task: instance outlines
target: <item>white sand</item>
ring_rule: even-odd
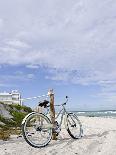
[[[112,118],[108,118],[86,117],[79,117],[82,122],[84,131],[84,136],[82,139],[78,140],[74,140],[71,138],[70,138],[65,129],[63,129],[59,136],[59,139],[56,141],[51,141],[48,146],[45,147],[40,149],[29,146],[23,139],[24,138],[18,138],[20,139],[13,138],[10,140],[6,142],[0,141],[0,155],[76,155],[74,154],[81,155],[116,155],[116,119]]]

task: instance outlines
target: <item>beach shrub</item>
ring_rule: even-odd
[[[15,126],[20,127],[21,125],[21,123],[23,119],[26,115],[26,113],[19,112],[15,111],[12,112],[13,119],[15,123]]]
[[[0,121],[4,123],[6,125],[0,125],[1,127],[5,128],[15,126],[15,122],[11,119],[7,119],[0,115]]]
[[[9,105],[9,104],[0,103],[0,104],[4,105],[4,109],[1,109],[0,122],[1,122],[0,125],[0,139],[7,140],[10,138],[10,134],[17,134],[17,135],[21,133],[21,123],[23,119],[28,113],[32,112],[32,109],[30,107],[24,106],[13,104]],[[13,117],[6,118],[5,115],[1,115],[4,113],[4,110],[8,111],[8,113]]]
[[[33,112],[32,111],[32,109],[31,108],[26,106],[22,106],[22,110],[24,110],[24,112],[29,113]]]
[[[12,104],[9,106],[13,109],[14,108],[18,110],[21,110],[22,108],[20,105],[16,104]]]
[[[8,140],[10,136],[9,131],[9,127],[11,124],[11,122],[7,119],[6,119],[0,115],[0,121],[4,123],[4,125],[0,125],[0,139],[4,140]]]
[[[8,140],[10,137],[9,129],[7,128],[0,128],[0,139],[4,140]]]
[[[21,123],[23,119],[28,113],[32,112],[32,109],[30,107],[18,105],[16,104],[7,105],[9,104],[4,104],[4,108],[9,112],[12,117],[10,118],[5,118],[4,116],[0,115],[0,122],[2,122],[0,125],[0,127],[4,127],[2,126],[9,127],[20,127],[21,125]]]
[[[11,112],[13,110],[22,111],[28,113],[32,112],[32,109],[30,107],[18,105],[16,104],[13,104],[9,105],[11,108]]]

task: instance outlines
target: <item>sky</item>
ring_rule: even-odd
[[[116,109],[116,0],[40,0],[0,0],[0,92],[6,91],[9,92],[12,90],[20,90],[23,99],[24,98],[47,94],[49,89],[53,88],[55,93],[55,103],[61,103],[65,100],[65,96],[69,95],[69,100],[67,108],[73,110],[93,110]],[[32,107],[36,106],[39,100],[26,101],[24,104]]]

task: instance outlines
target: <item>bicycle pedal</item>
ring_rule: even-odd
[[[59,133],[55,131],[53,131],[53,135],[54,133],[57,137],[59,134]]]
[[[54,133],[57,135],[59,135],[59,131],[55,130],[53,130],[53,134]]]

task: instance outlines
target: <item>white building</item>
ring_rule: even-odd
[[[1,93],[0,94],[0,102],[7,104],[17,104],[22,105],[21,96],[21,95],[18,91],[14,90],[16,91],[13,91],[10,93],[5,92]]]

